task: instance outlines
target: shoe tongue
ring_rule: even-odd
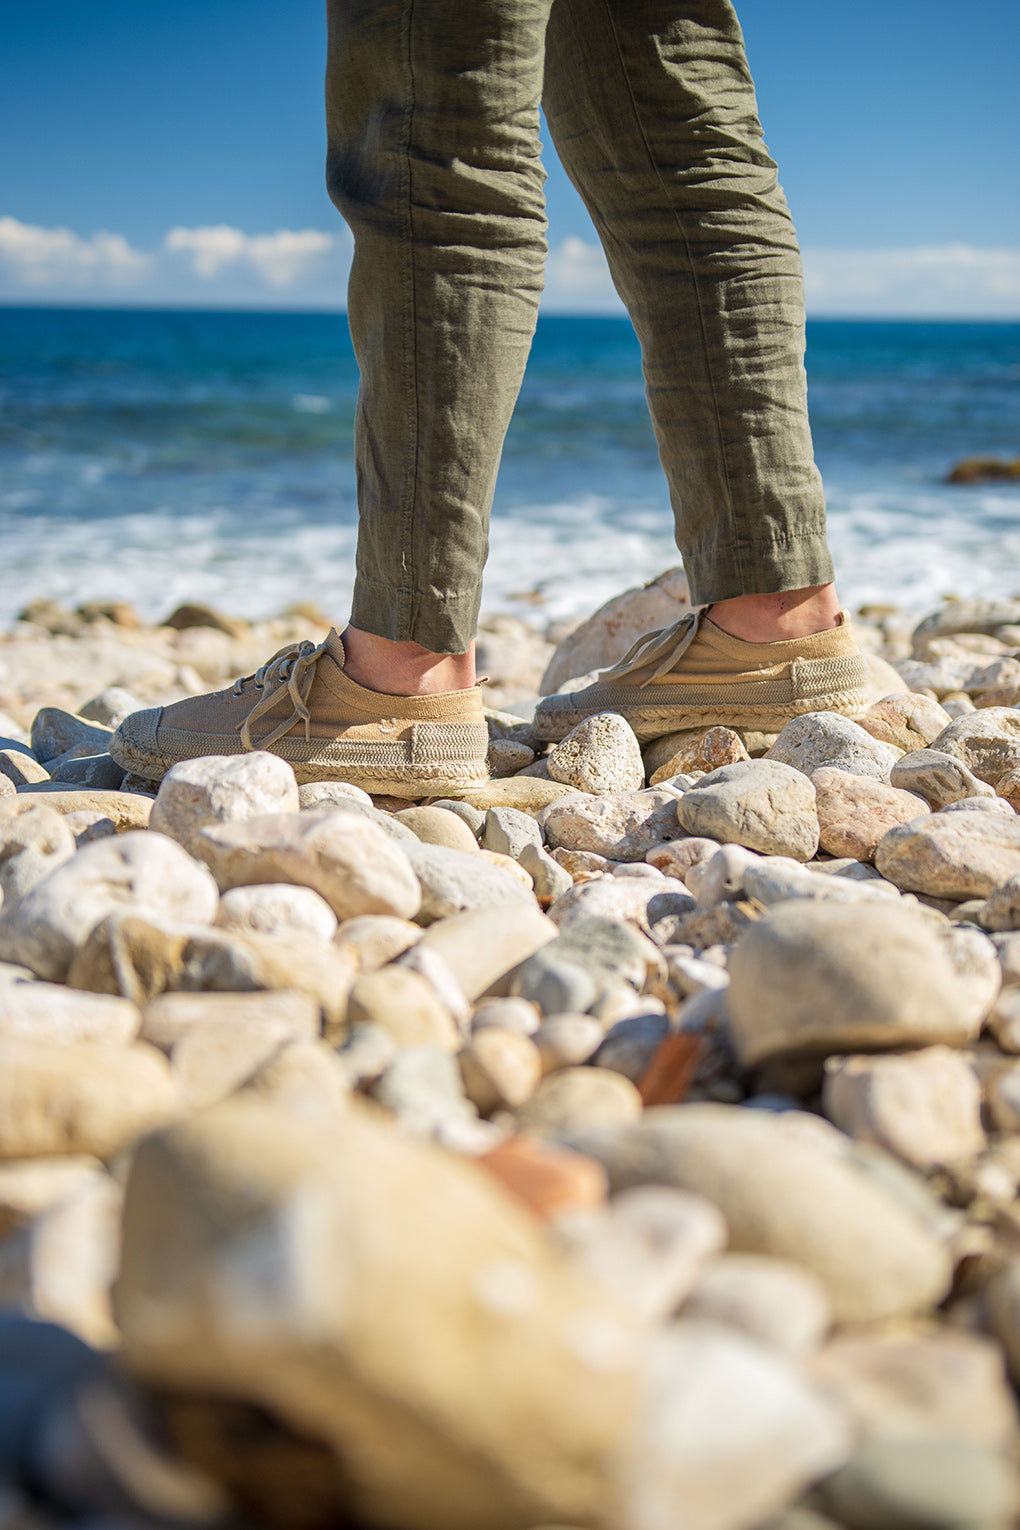
[[[326,653],[341,669],[345,669],[346,655],[342,640],[336,629],[331,629],[325,640]]]

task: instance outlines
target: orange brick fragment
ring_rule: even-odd
[[[693,1080],[701,1050],[701,1039],[695,1035],[680,1033],[666,1036],[660,1044],[637,1086],[645,1107],[680,1103],[685,1098]]]
[[[606,1202],[608,1186],[605,1172],[600,1164],[581,1154],[543,1143],[524,1134],[508,1138],[486,1154],[479,1156],[475,1162],[499,1179],[505,1188],[527,1204],[536,1216],[546,1221],[566,1209],[596,1207]]]

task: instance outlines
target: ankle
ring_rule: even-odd
[[[774,593],[746,595],[714,603],[709,607],[708,616],[712,622],[730,635],[749,642],[780,641],[810,636],[839,625],[841,609],[834,585],[830,584]]]
[[[345,672],[357,684],[382,694],[398,696],[432,695],[469,688],[476,683],[474,641],[465,654],[435,654],[413,642],[396,642],[348,625],[341,636],[346,656]]]

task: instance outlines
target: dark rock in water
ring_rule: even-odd
[[[181,631],[197,627],[210,628],[221,631],[234,638],[246,637],[251,631],[250,623],[243,619],[219,611],[214,608],[201,603],[186,603],[177,607],[161,625]]]
[[[949,484],[980,484],[1020,479],[1020,456],[1011,461],[1000,458],[975,456],[960,460],[950,471],[944,481]]]

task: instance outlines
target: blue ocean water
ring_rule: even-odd
[[[30,599],[46,595],[69,604],[100,597],[128,598],[153,619],[184,599],[204,599],[249,616],[267,615],[296,600],[314,600],[341,619],[349,599],[356,528],[352,431],[358,377],[344,315],[19,309],[0,309],[0,622],[6,623]],[[1020,453],[1020,324],[816,321],[809,324],[808,374],[816,454],[826,483],[832,540],[844,601],[888,600],[921,612],[946,593],[1020,594],[1020,484],[947,487],[944,474],[963,455]],[[534,619],[582,614],[623,587],[652,576],[676,560],[667,494],[646,412],[637,343],[623,319],[543,316],[506,448],[495,504],[484,609],[517,611]]]

